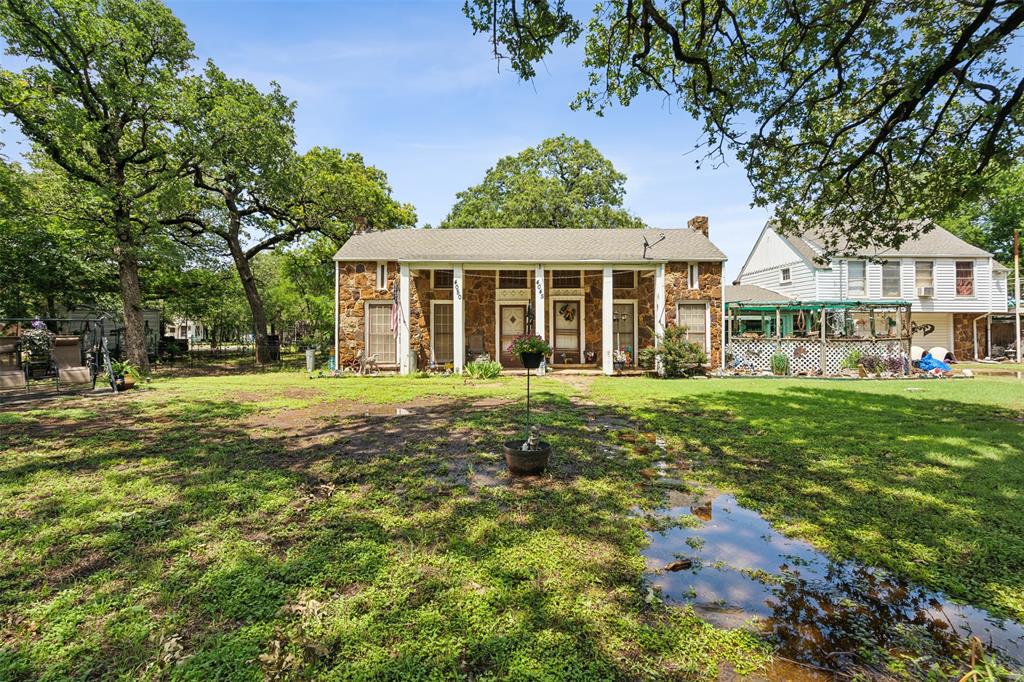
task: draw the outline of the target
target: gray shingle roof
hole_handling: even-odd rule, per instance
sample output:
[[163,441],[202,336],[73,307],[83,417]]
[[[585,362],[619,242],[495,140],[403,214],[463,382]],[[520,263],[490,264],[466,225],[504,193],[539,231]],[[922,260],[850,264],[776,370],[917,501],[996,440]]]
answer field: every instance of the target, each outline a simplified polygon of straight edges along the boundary
[[690,229],[559,229],[527,228],[523,229],[397,229],[353,235],[335,255],[335,260],[367,260],[467,262],[524,262],[531,263],[588,261],[601,262],[638,262],[643,260],[643,237],[652,244],[664,234],[665,238],[647,252],[653,262],[682,261],[725,261],[725,255],[701,233]]
[[739,284],[726,286],[724,290],[724,300],[728,303],[769,303],[784,302],[792,300],[791,297],[776,291],[755,285],[749,285]]
[[[947,257],[986,258],[992,256],[989,252],[968,243],[933,222],[931,231],[914,239],[909,240],[897,249],[869,248],[857,248],[847,255],[858,256],[866,258],[927,257],[936,258]],[[822,239],[812,230],[799,235],[793,235],[784,237],[799,253],[820,268],[828,268],[827,264],[818,263],[813,260],[824,248]],[[844,246],[841,241],[837,248],[844,251]]]

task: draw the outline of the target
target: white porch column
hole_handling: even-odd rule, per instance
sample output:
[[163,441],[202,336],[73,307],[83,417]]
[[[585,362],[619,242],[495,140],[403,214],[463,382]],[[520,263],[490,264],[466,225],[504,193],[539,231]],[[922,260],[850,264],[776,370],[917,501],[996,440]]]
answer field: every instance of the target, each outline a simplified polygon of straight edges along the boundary
[[542,338],[546,339],[545,318],[546,300],[545,277],[545,271],[542,265],[538,265],[534,271],[535,287],[535,294],[534,319],[535,333]]
[[454,355],[453,364],[455,373],[462,373],[465,363],[464,318],[464,284],[463,267],[460,263],[453,266],[453,331]]
[[603,270],[602,295],[602,370],[607,375],[614,374],[613,357],[613,316],[614,304],[613,271],[611,267],[606,266]]
[[655,346],[659,348],[664,335],[666,323],[666,302],[665,279],[665,264],[659,263],[656,268],[655,277],[654,300],[655,332]]
[[400,264],[400,278],[399,287],[400,301],[399,340],[398,347],[401,375],[410,375],[410,350],[411,346],[410,339],[410,286],[411,280],[409,266],[405,264]]
[[339,261],[334,261],[335,266],[334,291],[333,295],[334,301],[334,326],[333,330],[334,366],[334,370],[340,370],[340,363],[339,352],[340,348],[339,329],[340,316],[339,303],[339,281],[340,265]]
[[[534,277],[535,281],[534,288],[535,292],[534,301],[534,333],[543,339],[547,338],[545,326],[546,297],[545,280],[545,271],[543,266],[539,264],[534,268]],[[541,374],[542,370],[538,368],[537,375]]]

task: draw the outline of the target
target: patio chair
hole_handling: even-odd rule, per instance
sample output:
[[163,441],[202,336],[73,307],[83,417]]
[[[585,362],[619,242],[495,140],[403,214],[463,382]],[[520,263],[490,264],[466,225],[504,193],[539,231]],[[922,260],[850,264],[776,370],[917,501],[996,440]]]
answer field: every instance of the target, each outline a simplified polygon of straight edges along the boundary
[[0,370],[21,369],[20,350],[20,337],[16,336],[0,336]]
[[0,390],[15,389],[19,389],[24,388],[27,392],[28,386],[24,370],[20,369],[0,368]]
[[59,390],[61,384],[94,384],[92,369],[82,363],[81,344],[79,337],[75,336],[60,336],[55,338],[52,357],[57,373],[57,385]]

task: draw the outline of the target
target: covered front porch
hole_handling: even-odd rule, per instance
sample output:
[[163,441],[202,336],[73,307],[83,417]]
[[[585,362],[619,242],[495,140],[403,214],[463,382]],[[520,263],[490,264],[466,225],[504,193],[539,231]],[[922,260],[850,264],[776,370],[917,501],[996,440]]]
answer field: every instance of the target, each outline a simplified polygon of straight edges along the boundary
[[547,339],[553,350],[549,367],[556,369],[595,370],[608,374],[636,368],[639,349],[656,345],[666,320],[666,276],[664,263],[597,265],[592,263],[502,264],[399,262],[398,271],[397,369],[403,374],[426,368],[450,367],[458,373],[473,359],[486,355],[512,370],[520,367],[519,359],[508,354],[508,346],[518,335],[535,334]]

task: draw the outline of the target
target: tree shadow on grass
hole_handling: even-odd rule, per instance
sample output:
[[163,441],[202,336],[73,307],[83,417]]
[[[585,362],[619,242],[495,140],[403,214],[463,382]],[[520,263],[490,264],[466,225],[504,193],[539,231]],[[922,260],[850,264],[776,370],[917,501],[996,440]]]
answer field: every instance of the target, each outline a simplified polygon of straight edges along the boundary
[[[180,675],[251,676],[258,666],[292,665],[301,677],[357,667],[371,677],[400,677],[414,671],[452,676],[474,672],[628,677],[667,654],[647,641],[677,630],[682,637],[705,626],[672,613],[653,611],[640,600],[642,531],[628,513],[639,498],[652,505],[657,495],[638,473],[652,458],[627,451],[611,457],[598,448],[606,435],[586,430],[578,410],[563,396],[538,394],[536,420],[545,425],[558,453],[551,474],[533,481],[478,487],[469,480],[473,468],[500,465],[500,443],[515,433],[521,404],[474,409],[463,404],[399,417],[325,415],[319,437],[313,424],[299,438],[269,429],[254,432],[238,402],[201,401],[180,414],[136,424],[133,431],[95,430],[95,419],[50,424],[45,417],[0,433],[0,488],[10,501],[0,525],[0,546],[16,557],[0,569],[0,608],[7,617],[0,648],[0,668],[28,671],[28,676],[111,677],[169,666]],[[731,643],[706,634],[680,657],[700,652],[712,672],[717,656],[737,660],[754,652],[750,643]],[[116,406],[107,417],[117,425],[137,414]],[[272,640],[286,651],[276,660]],[[52,443],[61,443],[63,450],[46,454]],[[47,631],[45,644],[31,633]]]
[[[1024,508],[1014,493],[1024,482],[1017,451],[1022,427],[1008,411],[964,403],[798,386],[775,395],[734,391],[595,408],[577,406],[564,396],[538,393],[535,416],[556,449],[551,472],[542,478],[516,482],[502,475],[501,442],[518,432],[523,402],[475,408],[458,400],[395,417],[321,413],[300,429],[275,427],[276,413],[266,415],[266,428],[254,429],[246,403],[206,400],[153,416],[117,405],[104,419],[134,430],[99,429],[91,419],[39,420],[0,432],[0,490],[7,498],[0,521],[0,548],[15,558],[0,568],[0,609],[8,618],[0,643],[0,669],[29,671],[24,676],[112,677],[167,664],[176,676],[251,676],[258,666],[291,665],[302,678],[338,670],[392,679],[422,671],[451,676],[472,674],[635,677],[652,670],[713,674],[715,659],[757,661],[756,646],[735,634],[712,631],[685,614],[645,605],[639,553],[645,536],[631,509],[659,505],[662,493],[643,474],[664,457],[686,464],[834,552],[884,567],[977,604],[999,606],[1020,593]],[[667,452],[614,435],[639,419],[669,440]],[[474,482],[474,471],[496,471],[492,485]],[[190,657],[177,663],[170,637]]]

